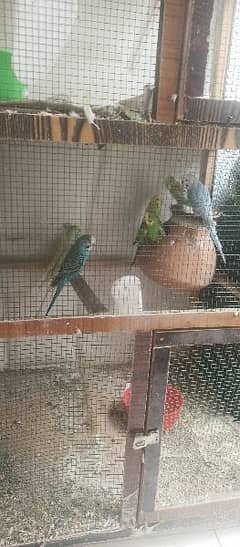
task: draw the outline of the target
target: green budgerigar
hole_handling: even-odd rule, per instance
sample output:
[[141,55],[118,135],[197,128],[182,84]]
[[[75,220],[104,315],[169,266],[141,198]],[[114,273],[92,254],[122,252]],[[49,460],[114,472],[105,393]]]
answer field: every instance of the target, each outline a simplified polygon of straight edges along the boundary
[[140,224],[135,241],[134,240],[134,245],[140,246],[146,244],[151,244],[156,243],[159,239],[165,235],[165,233],[161,223],[160,216],[161,201],[159,196],[153,196],[150,201],[142,218]]
[[186,187],[184,183],[184,181],[180,181],[176,180],[174,176],[168,176],[165,182],[167,188],[179,207],[188,206],[189,206],[188,194],[187,193]]

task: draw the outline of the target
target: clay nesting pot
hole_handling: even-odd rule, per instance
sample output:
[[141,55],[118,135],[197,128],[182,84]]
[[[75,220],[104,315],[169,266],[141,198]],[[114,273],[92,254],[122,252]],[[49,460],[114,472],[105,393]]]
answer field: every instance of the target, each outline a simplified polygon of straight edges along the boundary
[[141,246],[137,253],[136,262],[147,277],[162,286],[170,288],[178,288],[190,290],[199,290],[209,285],[213,278],[216,267],[216,251],[208,230],[201,221],[192,215],[181,213],[174,211],[172,217],[166,224],[169,232],[168,235],[161,239],[158,244]]

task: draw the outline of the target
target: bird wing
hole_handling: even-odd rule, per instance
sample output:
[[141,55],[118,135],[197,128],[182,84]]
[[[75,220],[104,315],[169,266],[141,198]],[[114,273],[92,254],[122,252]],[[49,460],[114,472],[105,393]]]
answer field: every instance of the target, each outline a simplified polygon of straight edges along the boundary
[[200,182],[199,183],[195,183],[190,186],[188,190],[188,197],[192,208],[195,215],[201,217],[203,221],[207,222],[212,220],[212,208],[211,197],[208,188]]
[[57,275],[52,282],[52,286],[56,286],[61,278],[68,274],[78,274],[81,269],[86,261],[86,258],[82,252],[80,248],[79,241],[76,241],[72,247],[70,248]]

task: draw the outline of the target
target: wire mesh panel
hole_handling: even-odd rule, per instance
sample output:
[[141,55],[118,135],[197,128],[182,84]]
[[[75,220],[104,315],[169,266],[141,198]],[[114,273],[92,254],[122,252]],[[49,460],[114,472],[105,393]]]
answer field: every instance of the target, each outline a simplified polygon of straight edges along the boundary
[[131,377],[133,345],[133,338],[123,333],[46,338],[20,339],[9,342],[1,340],[0,353],[0,381],[1,389],[0,410],[1,424],[0,439],[0,480],[1,484],[0,505],[1,518],[0,527],[1,541],[7,544],[46,540],[51,538],[64,537],[93,530],[114,529],[119,527],[121,510],[126,429],[126,422],[122,421],[121,415],[115,411],[128,381]]
[[240,4],[239,0],[230,0],[227,2],[221,1],[215,1],[211,24],[207,68],[205,76],[205,83],[204,96],[208,97],[229,99],[236,100],[240,100],[239,89],[240,67],[238,51],[239,47],[240,11]]
[[[50,316],[79,315],[90,313],[132,314],[150,311],[204,308],[238,307],[238,294],[237,290],[239,254],[238,236],[239,166],[239,151],[219,151],[213,158],[210,176],[213,180],[212,193],[212,204],[217,233],[226,261],[216,252],[210,232],[198,217],[183,211],[177,202],[179,197],[175,187],[169,189],[169,177],[179,185],[186,180],[191,184],[205,178],[202,173],[203,155],[198,150],[158,149],[153,147],[109,145],[99,150],[95,145],[61,145],[14,142],[0,144],[1,161],[0,252],[1,319],[18,319],[42,317],[46,312],[56,289],[50,285],[61,269],[66,254],[79,236],[89,234],[95,237],[96,242],[84,267],[79,268],[82,280],[72,285],[68,277],[49,313]],[[157,213],[147,211],[150,199],[158,197]]]
[[[52,102],[59,101],[83,105],[85,99],[92,104],[100,106],[117,104],[121,100],[126,99],[143,94],[144,86],[154,84],[156,58],[160,16],[160,0],[129,0],[122,2],[106,0],[86,0],[79,2],[75,0],[48,1],[42,0],[36,3],[29,0],[1,0],[0,54],[3,61],[0,98],[4,100],[19,99],[24,96],[31,100],[48,100]],[[10,64],[9,51],[12,56]],[[22,89],[21,84],[26,84]]]
[[210,30],[209,41],[209,45],[203,95],[206,97],[217,98],[238,99],[238,95],[235,88],[238,78],[237,56],[236,54],[238,41],[239,17],[238,13],[239,9],[239,1],[231,0],[227,2],[221,0],[219,1],[214,1]]
[[159,476],[156,503],[156,510],[166,507],[188,505],[216,500],[239,497],[240,489],[239,454],[240,447],[239,426],[240,412],[239,393],[240,387],[239,344],[233,345],[226,345],[219,344],[212,346],[205,346],[183,347],[171,351],[170,365],[168,379],[168,384],[175,393],[174,397],[167,392],[165,403],[165,411],[172,415],[172,422],[165,425],[165,429],[162,435],[161,454],[159,468]]
[[200,299],[203,306],[207,308],[216,308],[239,307],[239,219],[239,195],[240,191],[239,182],[239,150],[227,151],[219,150],[216,155],[215,169],[213,187],[212,197],[214,208],[220,212],[220,216],[217,220],[217,229],[226,257],[226,266],[216,273],[211,284],[200,293]]

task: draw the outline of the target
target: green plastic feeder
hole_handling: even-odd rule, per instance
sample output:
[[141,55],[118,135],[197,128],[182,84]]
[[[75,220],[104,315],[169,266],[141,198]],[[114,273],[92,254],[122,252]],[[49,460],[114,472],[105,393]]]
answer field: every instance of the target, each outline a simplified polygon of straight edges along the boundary
[[14,100],[18,100],[23,99],[28,86],[20,82],[17,78],[12,67],[12,52],[9,50],[0,50],[0,101]]

